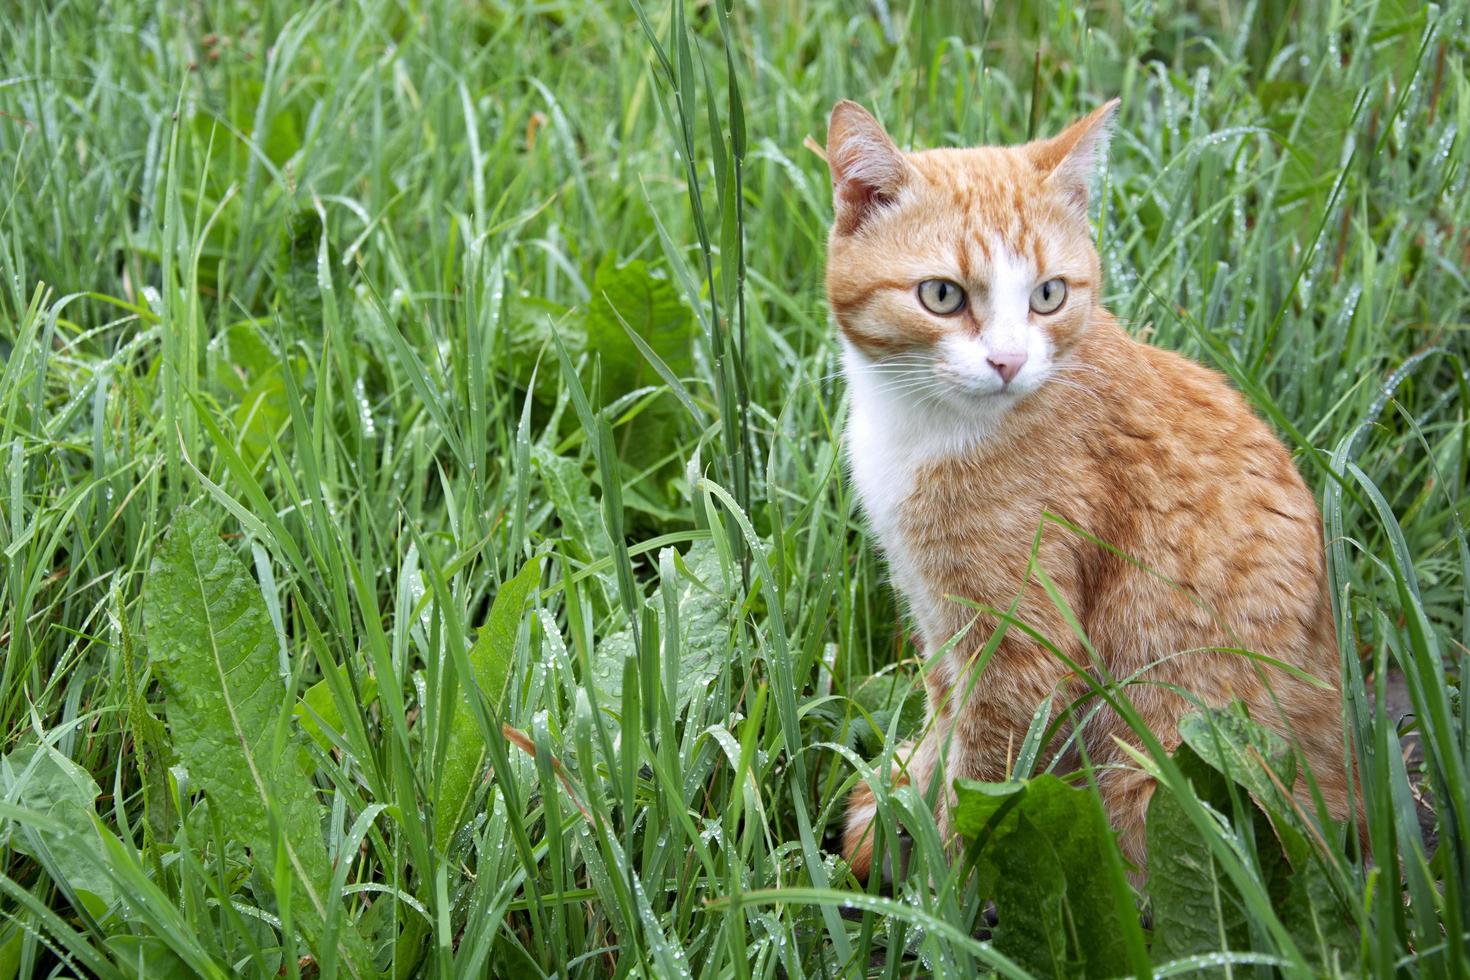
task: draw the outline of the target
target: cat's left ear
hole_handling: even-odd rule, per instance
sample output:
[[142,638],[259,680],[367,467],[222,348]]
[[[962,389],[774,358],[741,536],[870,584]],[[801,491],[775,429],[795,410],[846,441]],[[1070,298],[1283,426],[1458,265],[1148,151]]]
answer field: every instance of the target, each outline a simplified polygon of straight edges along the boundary
[[1115,98],[1070,125],[1055,137],[1030,144],[1032,158],[1038,169],[1047,174],[1045,182],[1082,208],[1086,209],[1089,184],[1106,152],[1112,122],[1121,100]]
[[830,118],[826,154],[832,178],[835,227],[839,234],[853,234],[883,206],[893,203],[910,176],[911,170],[902,153],[875,118],[855,102],[844,99],[835,105]]

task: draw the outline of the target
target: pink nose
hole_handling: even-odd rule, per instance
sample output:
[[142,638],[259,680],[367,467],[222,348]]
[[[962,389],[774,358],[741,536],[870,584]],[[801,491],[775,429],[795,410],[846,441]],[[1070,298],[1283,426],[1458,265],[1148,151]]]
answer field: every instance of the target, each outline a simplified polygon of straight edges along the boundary
[[1004,383],[1009,384],[1019,372],[1027,360],[1027,354],[1022,352],[1014,353],[993,353],[987,358],[987,362],[1000,374]]

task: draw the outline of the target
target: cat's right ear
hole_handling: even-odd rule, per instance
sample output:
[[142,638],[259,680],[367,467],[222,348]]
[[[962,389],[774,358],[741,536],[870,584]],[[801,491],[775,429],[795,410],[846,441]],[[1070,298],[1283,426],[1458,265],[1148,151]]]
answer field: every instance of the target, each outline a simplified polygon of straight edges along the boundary
[[874,117],[858,104],[849,100],[842,100],[835,105],[830,118],[826,151],[833,184],[834,225],[839,234],[853,234],[878,209],[894,200],[910,175],[910,167],[903,155]]
[[1086,213],[1089,185],[1101,159],[1105,156],[1112,122],[1121,100],[1113,98],[1066,128],[1055,137],[1026,145],[1036,166],[1045,174],[1047,184],[1060,191]]

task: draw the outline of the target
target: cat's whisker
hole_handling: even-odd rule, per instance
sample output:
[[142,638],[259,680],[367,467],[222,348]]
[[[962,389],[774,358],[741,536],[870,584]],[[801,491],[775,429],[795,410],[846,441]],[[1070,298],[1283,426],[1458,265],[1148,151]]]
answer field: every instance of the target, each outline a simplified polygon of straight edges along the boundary
[[1100,397],[1096,389],[1073,379],[1053,375],[1048,378],[1047,383],[1060,385],[1078,391],[1083,392]]
[[919,376],[928,376],[933,374],[932,370],[917,368],[909,368],[909,369],[889,371],[887,372],[875,372],[875,376],[886,379],[914,377]]
[[902,364],[887,364],[875,365],[868,369],[871,373],[881,375],[922,371],[932,368],[932,362],[911,362]]
[[[904,352],[886,357],[878,361],[865,365],[865,370],[874,374],[888,377],[901,376],[908,376],[918,372],[931,370],[935,362],[932,354],[921,352]],[[819,383],[829,383],[844,378],[847,370],[840,366],[814,379]]]
[[877,362],[869,367],[878,370],[890,369],[896,367],[903,368],[922,367],[932,365],[936,359],[928,355],[896,355],[895,357]]
[[918,386],[896,393],[892,393],[910,402],[923,401],[930,401],[942,393],[942,389],[935,386]]
[[1097,369],[1091,369],[1091,373],[1087,375],[1073,369],[1078,365],[1067,364],[1054,367],[1048,376],[1049,381],[1065,381],[1074,385],[1086,386],[1086,382],[1091,382],[1107,376],[1105,372]]
[[885,370],[877,370],[870,373],[882,377],[931,375],[933,371],[932,365],[925,364],[921,365],[895,366]]
[[911,372],[932,369],[934,361],[916,361],[900,364],[884,364],[874,365],[871,369],[874,374],[890,374],[900,372]]
[[1070,375],[1066,373],[1052,373],[1047,380],[1051,381],[1066,382],[1091,388],[1095,379],[1090,376],[1085,376]]
[[1097,366],[1081,361],[1074,359],[1069,359],[1054,365],[1054,370],[1061,372],[1076,370],[1084,370],[1102,376],[1106,377],[1106,372]]
[[885,389],[882,394],[901,397],[912,397],[921,392],[932,390],[939,390],[936,386],[917,384],[902,387]]
[[931,387],[939,390],[946,384],[935,377],[917,377],[915,378],[897,379],[878,386],[876,390],[885,393],[896,393],[916,390]]

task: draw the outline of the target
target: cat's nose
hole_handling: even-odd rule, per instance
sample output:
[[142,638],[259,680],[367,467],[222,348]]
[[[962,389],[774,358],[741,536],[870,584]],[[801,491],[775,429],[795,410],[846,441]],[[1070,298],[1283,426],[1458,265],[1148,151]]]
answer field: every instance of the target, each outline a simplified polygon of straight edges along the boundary
[[992,353],[987,358],[987,363],[993,367],[1000,375],[1004,383],[1009,384],[1019,372],[1027,360],[1027,355],[1024,351],[1013,353]]

